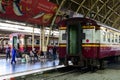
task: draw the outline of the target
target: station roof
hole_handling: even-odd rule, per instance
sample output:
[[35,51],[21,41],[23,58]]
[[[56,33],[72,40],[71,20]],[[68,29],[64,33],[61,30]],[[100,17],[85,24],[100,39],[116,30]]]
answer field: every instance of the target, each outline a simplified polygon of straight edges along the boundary
[[120,0],[49,0],[49,1],[59,5],[61,5],[62,1],[63,3],[62,8],[66,8],[67,10],[65,11],[70,10],[71,10],[77,13],[79,13],[83,15],[85,17],[89,17],[100,22],[112,27],[113,27],[120,30]]
[[[0,18],[7,20],[11,20],[11,17],[13,21],[21,21],[26,23],[27,25],[29,22],[35,24],[39,23],[39,25],[43,23],[42,21],[43,21],[44,16],[41,15],[49,14],[46,16],[49,17],[48,21],[47,19],[49,26],[51,22],[54,22],[49,20],[54,20],[51,18],[55,13],[56,8],[60,8],[57,15],[64,16],[69,14],[66,14],[70,11],[71,11],[82,14],[84,18],[85,17],[89,17],[100,22],[112,27],[113,27],[120,30],[120,0],[35,0],[37,1],[31,0],[16,0],[16,2],[10,2],[14,0],[8,0],[8,2],[0,2],[0,4],[5,5],[3,6],[0,5]],[[19,17],[26,13],[26,11],[29,13],[23,16],[25,17],[21,18]],[[18,8],[18,2],[20,5]],[[21,9],[21,7],[23,12],[22,14]],[[46,18],[45,20],[45,25],[46,23]],[[12,5],[12,7],[9,6]],[[26,8],[23,7],[27,6],[26,7]],[[5,32],[3,31],[2,31],[0,32]],[[21,1],[21,3],[19,2],[20,1]],[[35,5],[30,5],[33,4]],[[18,17],[15,16],[17,15]],[[12,8],[12,12],[11,10]],[[6,9],[6,13],[5,12]],[[4,12],[5,14],[3,14]],[[21,6],[22,5],[24,6]],[[50,6],[52,7],[49,7]],[[63,9],[65,10],[62,10]],[[28,18],[29,17],[31,18]]]

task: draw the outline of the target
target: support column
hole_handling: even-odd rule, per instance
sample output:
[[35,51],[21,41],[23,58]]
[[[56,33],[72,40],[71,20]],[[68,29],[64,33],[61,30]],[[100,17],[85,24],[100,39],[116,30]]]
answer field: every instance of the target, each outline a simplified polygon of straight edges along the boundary
[[45,51],[45,27],[43,26],[41,26],[41,50],[44,51]]
[[46,46],[48,45],[49,41],[49,37],[51,33],[52,28],[56,19],[56,18],[59,13],[59,12],[63,5],[66,0],[62,0],[62,1],[59,7],[56,12],[55,16],[54,16],[50,26],[49,33],[47,37]]
[[43,42],[42,41],[43,46],[43,51],[45,51],[45,27],[43,25],[43,38],[42,36]]
[[34,48],[34,26],[33,28],[32,39],[32,51]]
[[40,52],[42,49],[42,40],[41,35],[42,37],[41,33],[42,35],[41,29],[41,25],[40,28],[40,32],[39,43],[39,48]]

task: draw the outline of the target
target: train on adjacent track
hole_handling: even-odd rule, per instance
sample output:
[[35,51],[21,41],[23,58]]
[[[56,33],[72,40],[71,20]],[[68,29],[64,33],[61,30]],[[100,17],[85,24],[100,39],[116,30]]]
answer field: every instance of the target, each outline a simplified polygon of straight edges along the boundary
[[[60,22],[59,25],[60,34],[59,41],[59,52],[60,62],[64,62],[65,65],[71,65],[75,66],[88,67],[92,68],[95,67],[99,67],[100,69],[104,68],[104,61],[113,58],[111,57],[115,57],[117,58],[120,54],[120,31],[116,29],[106,25],[100,23],[91,19],[87,18],[69,18],[71,19],[67,19]],[[71,62],[71,64],[68,63]]]
[[[32,34],[26,33],[13,33],[9,35],[9,44],[12,50],[13,45],[17,50],[21,51],[19,52],[24,52],[26,49],[28,53],[29,52],[32,50],[32,42],[33,38],[32,40]],[[34,34],[34,41],[33,45],[34,43],[34,47],[38,52],[40,48],[40,43],[41,39],[40,41],[40,35],[38,34]],[[58,45],[58,37],[54,36],[50,36],[49,43],[47,47],[49,48],[53,46],[54,45]],[[46,42],[47,37],[45,36],[44,42],[45,41]]]

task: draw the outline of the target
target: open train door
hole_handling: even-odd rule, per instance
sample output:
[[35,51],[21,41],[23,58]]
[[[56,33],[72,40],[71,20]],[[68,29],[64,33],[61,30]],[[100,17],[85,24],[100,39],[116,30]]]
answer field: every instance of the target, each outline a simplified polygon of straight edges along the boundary
[[13,36],[13,47],[16,47],[14,48],[19,49],[19,45],[17,36]]
[[84,37],[81,37],[85,35],[82,34],[82,27],[80,23],[70,23],[70,21],[67,25],[67,56],[69,59],[67,59],[67,63],[68,61],[69,60],[75,65],[78,65],[80,60],[80,57],[82,53],[82,38]]

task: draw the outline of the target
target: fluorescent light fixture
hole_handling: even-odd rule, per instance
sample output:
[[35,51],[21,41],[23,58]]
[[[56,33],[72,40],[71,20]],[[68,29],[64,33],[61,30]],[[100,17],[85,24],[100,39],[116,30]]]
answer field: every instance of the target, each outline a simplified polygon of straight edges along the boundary
[[[33,27],[26,26],[16,25],[4,23],[0,23],[0,29],[3,30],[7,31],[11,31],[15,32],[13,31],[19,32],[32,33],[33,33]],[[38,28],[34,28],[34,33],[36,34],[40,34],[40,29]],[[57,31],[54,31],[50,32],[55,34],[53,35],[59,35],[59,32]],[[49,32],[49,28],[46,27],[45,34],[48,34]]]

